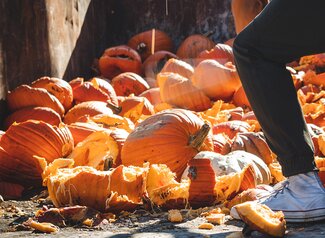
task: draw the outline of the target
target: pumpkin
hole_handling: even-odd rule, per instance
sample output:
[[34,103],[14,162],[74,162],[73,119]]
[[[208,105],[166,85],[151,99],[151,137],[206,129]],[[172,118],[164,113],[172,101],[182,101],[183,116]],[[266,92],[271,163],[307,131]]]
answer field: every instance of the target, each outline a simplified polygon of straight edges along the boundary
[[31,158],[35,155],[44,158],[49,162],[51,162],[55,159],[59,158],[64,157],[70,154],[73,148],[73,139],[68,127],[62,124],[59,127],[50,125],[50,124],[40,121],[29,120],[21,123],[16,123],[11,126],[1,138],[0,145],[8,154],[13,155],[22,159],[23,160],[27,160]]
[[65,110],[69,110],[72,106],[73,98],[73,94],[72,89],[68,82],[62,79],[53,77],[49,77],[45,76],[40,78],[36,80],[31,83],[31,87],[36,88],[42,88],[46,89],[46,90],[57,98],[63,106]]
[[286,227],[286,222],[284,218],[284,215],[282,211],[274,212],[266,205],[257,203],[252,201],[247,202],[234,206],[239,215],[242,220],[249,226],[251,230],[255,230],[268,235],[275,237],[283,237],[285,233]]
[[99,62],[99,69],[101,74],[106,78],[111,79],[121,73],[126,72],[131,72],[139,74],[143,73],[142,72],[142,63],[140,55],[134,50],[128,46],[124,45],[120,45],[106,49],[102,56],[100,57]]
[[228,121],[219,123],[214,125],[212,129],[214,135],[222,133],[226,134],[230,139],[233,139],[237,134],[238,133],[248,132],[249,131],[251,127],[250,126],[247,122],[238,120],[234,120],[232,121]]
[[117,96],[115,91],[111,84],[107,81],[101,78],[95,77],[93,77],[90,81],[94,86],[94,87],[98,88],[102,91],[107,94],[110,102],[115,105],[118,105]]
[[156,114],[146,119],[139,124],[137,126],[134,131],[130,133],[125,142],[121,154],[122,164],[140,166],[146,162],[161,164],[160,163],[166,164],[177,176],[179,179],[186,166],[187,162],[197,154],[199,150],[203,149],[213,151],[213,146],[211,136],[209,135],[210,127],[194,114],[189,111],[181,109],[169,109]]
[[266,141],[263,133],[261,132],[245,132],[243,133],[237,133],[237,134],[234,138],[231,147],[231,151],[242,150],[253,154],[257,156],[263,160],[267,165],[273,162],[275,156],[273,154]]
[[14,89],[13,91],[9,91],[7,97],[7,104],[10,111],[13,112],[20,109],[33,106],[48,107],[52,109],[56,112],[62,117],[64,114],[65,110],[63,106],[57,98],[51,94],[45,89],[41,88],[33,88],[27,85],[21,85]]
[[166,72],[167,73],[162,73],[158,74],[157,78],[160,89],[160,93],[162,101],[179,107],[191,110],[198,111],[202,111],[207,109],[211,107],[211,102],[209,98],[200,90],[194,86],[190,80],[178,74]]
[[122,165],[110,171],[99,171],[91,167],[83,166],[72,168],[60,168],[56,169],[45,178],[43,184],[47,186],[51,200],[56,207],[79,205],[88,206],[102,212],[119,212],[123,210],[133,210],[142,203],[142,196],[145,191],[145,179],[147,172],[147,168],[127,167]]
[[[215,173],[215,176],[221,176],[228,175],[232,173],[237,173],[243,170],[247,166],[251,165],[254,172],[254,176],[256,179],[257,184],[269,184],[271,181],[271,177],[269,169],[262,159],[250,153],[243,151],[234,151],[229,153],[225,155],[221,155],[221,154],[209,151],[200,151],[193,159],[207,159],[211,161],[211,166]],[[183,171],[182,179],[186,178],[190,172],[189,167],[188,167]]]
[[244,90],[242,86],[242,84],[235,92],[232,99],[233,103],[237,106],[241,107],[245,109],[251,110],[251,106]]
[[127,44],[130,47],[137,51],[141,57],[142,61],[146,60],[149,56],[157,51],[169,51],[171,52],[173,48],[173,43],[171,38],[164,32],[160,30],[155,29],[151,30],[150,30],[139,33],[130,38]]
[[174,58],[178,58],[176,55],[168,51],[158,51],[151,55],[144,61],[143,66],[146,81],[147,81],[150,87],[157,87],[156,76],[161,70],[169,59]]
[[193,65],[195,64],[195,59],[197,58],[198,54],[204,50],[208,50],[212,49],[215,45],[215,43],[209,38],[203,35],[198,34],[194,34],[189,36],[185,39],[182,41],[177,50],[177,51],[176,55],[181,59]]
[[140,97],[144,97],[148,99],[149,101],[153,106],[162,102],[160,95],[160,88],[150,88],[139,95]]
[[213,135],[213,136],[214,152],[219,153],[223,155],[228,154],[230,151],[231,141],[228,136],[223,133],[221,133],[219,134]]
[[41,176],[42,172],[42,168],[40,164],[38,159],[34,157],[29,157],[29,158],[25,156],[23,157],[19,155],[10,154],[0,146],[0,180],[3,181],[23,185],[21,186],[27,187],[32,186],[41,187],[42,182],[42,178]]
[[232,14],[234,18],[235,29],[237,34],[241,32],[262,10],[268,4],[269,0],[256,0],[252,1],[240,0],[233,0],[231,3],[231,8]]
[[109,102],[114,105],[118,107],[118,103],[116,94],[114,89],[111,84],[104,80],[99,78],[93,78],[89,81],[85,82],[82,78],[78,78],[78,83],[74,84],[73,91],[73,96],[74,100],[77,104],[82,102],[89,101],[98,101]]
[[192,76],[194,72],[194,70],[192,66],[184,61],[172,58],[173,59],[168,60],[162,69],[161,72],[169,72],[176,73],[186,78],[190,79]]
[[130,72],[126,72],[118,75],[112,79],[111,83],[115,91],[118,96],[128,96],[131,94],[133,94],[137,96],[143,92],[150,88],[148,84],[140,75]]
[[64,118],[64,123],[69,124],[76,122],[82,117],[86,115],[91,116],[97,115],[100,114],[106,114],[110,115],[114,112],[109,108],[105,102],[97,101],[88,101],[76,105],[67,112]]
[[234,63],[234,57],[232,49],[229,45],[218,43],[210,50],[205,50],[198,54],[196,63],[198,64],[202,61],[208,59],[212,59],[217,61],[221,64],[226,64],[224,63],[230,62]]
[[8,129],[14,122],[18,122],[17,123],[29,120],[38,120],[43,121],[52,125],[56,125],[57,126],[62,122],[61,119],[60,115],[52,109],[48,107],[26,107],[21,109],[20,109],[12,113],[5,119],[4,124],[5,129]]
[[0,193],[3,198],[7,200],[12,199],[18,199],[22,197],[22,194],[24,190],[24,188],[22,185],[14,183],[2,181],[0,181]]
[[202,90],[206,95],[212,99],[216,100],[221,99],[226,101],[231,99],[236,90],[240,87],[241,83],[237,72],[235,68],[227,67],[221,64],[214,60],[204,60],[195,68],[193,77],[191,78],[193,85]]

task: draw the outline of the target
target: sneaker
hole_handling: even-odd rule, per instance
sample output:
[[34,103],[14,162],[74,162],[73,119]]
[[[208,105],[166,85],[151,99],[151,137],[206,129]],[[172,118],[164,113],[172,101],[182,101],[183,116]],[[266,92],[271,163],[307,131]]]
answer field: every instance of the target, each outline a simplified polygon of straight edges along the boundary
[[310,172],[308,173],[300,174],[288,177],[286,180],[274,186],[274,190],[269,197],[263,199],[258,201],[266,205],[274,211],[283,211],[286,221],[291,222],[307,222],[314,221],[325,220],[325,189],[318,176],[317,172]]

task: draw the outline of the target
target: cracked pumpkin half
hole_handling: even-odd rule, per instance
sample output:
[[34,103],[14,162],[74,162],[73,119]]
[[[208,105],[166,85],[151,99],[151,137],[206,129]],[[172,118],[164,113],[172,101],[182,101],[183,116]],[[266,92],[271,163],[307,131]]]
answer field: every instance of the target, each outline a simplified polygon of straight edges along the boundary
[[189,161],[189,173],[188,178],[183,178],[179,183],[176,179],[176,175],[164,164],[155,164],[150,166],[146,183],[148,195],[152,203],[165,209],[180,209],[189,206],[194,208],[213,205],[230,199],[240,192],[256,186],[256,181],[254,169],[251,165],[246,166],[242,171],[221,176],[216,176],[209,159],[193,159]]
[[43,184],[47,186],[51,200],[56,207],[79,205],[88,206],[102,212],[116,212],[133,210],[138,206],[142,204],[142,199],[145,192],[145,185],[148,168],[146,166],[142,168],[132,166],[126,167],[121,165],[116,168],[109,171],[100,171],[88,166],[80,166],[72,168],[74,162],[70,159],[58,159],[46,167],[43,174]]

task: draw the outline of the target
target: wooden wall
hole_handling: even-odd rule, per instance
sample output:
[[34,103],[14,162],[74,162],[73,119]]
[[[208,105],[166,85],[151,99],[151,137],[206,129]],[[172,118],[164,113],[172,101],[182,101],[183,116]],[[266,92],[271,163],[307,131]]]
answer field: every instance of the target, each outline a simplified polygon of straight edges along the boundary
[[[165,31],[173,38],[175,49],[188,34],[213,32],[212,39],[216,42],[222,42],[234,36],[234,29],[232,16],[230,12],[230,0],[32,0],[0,0],[0,7],[0,35],[0,101],[5,99],[6,91],[24,83],[29,83],[41,76],[48,75],[63,78],[68,81],[78,76],[88,78],[93,76],[92,65],[95,59],[99,57],[106,48],[114,45],[125,44],[130,37],[139,32],[154,28]],[[0,102],[0,119],[5,113],[3,103]]]

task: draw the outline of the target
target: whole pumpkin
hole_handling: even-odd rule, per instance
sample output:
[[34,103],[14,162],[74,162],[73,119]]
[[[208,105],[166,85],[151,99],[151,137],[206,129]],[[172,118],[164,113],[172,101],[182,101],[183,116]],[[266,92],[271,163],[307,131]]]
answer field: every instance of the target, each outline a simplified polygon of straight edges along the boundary
[[171,52],[173,48],[173,44],[172,40],[168,35],[168,34],[160,30],[155,29],[151,30],[150,30],[139,33],[135,35],[129,40],[127,45],[137,51],[141,57],[142,61],[146,60],[151,54],[156,52],[157,51],[169,51]]
[[193,77],[191,78],[193,85],[203,90],[206,95],[212,99],[216,100],[221,99],[226,101],[232,98],[235,91],[240,87],[241,83],[237,72],[235,68],[227,67],[221,64],[214,60],[204,60],[195,68]]
[[188,161],[194,157],[201,149],[206,150],[213,151],[213,145],[209,126],[202,120],[193,113],[187,110],[179,109],[170,109],[156,114],[146,119],[137,126],[134,131],[129,134],[122,148],[121,158],[124,165],[132,165],[141,166],[146,162],[161,164],[165,164],[180,178],[181,175],[186,167]]

